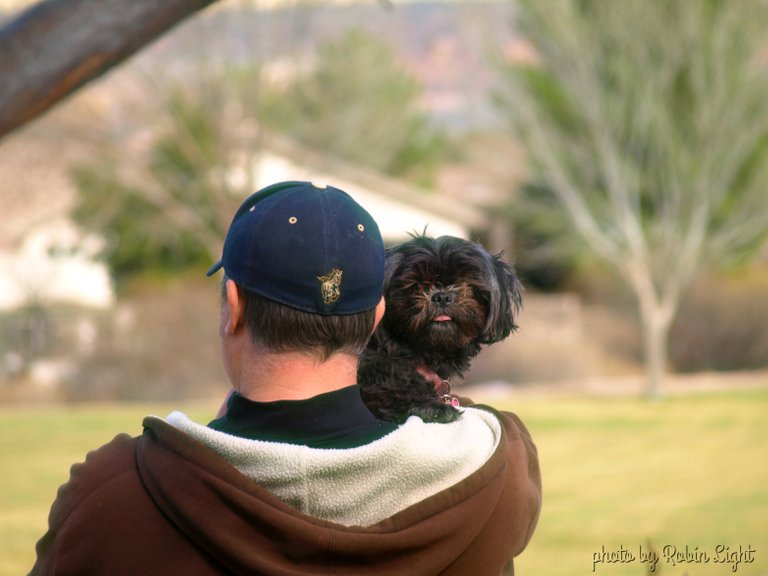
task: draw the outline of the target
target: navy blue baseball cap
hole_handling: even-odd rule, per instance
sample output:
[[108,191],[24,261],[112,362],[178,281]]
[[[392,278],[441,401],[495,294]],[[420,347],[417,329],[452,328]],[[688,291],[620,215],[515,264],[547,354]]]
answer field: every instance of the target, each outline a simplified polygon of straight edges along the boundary
[[319,186],[308,182],[290,181],[277,183],[257,191],[245,200],[234,215],[224,242],[222,258],[207,272],[208,277],[220,269],[239,286],[269,299],[299,310],[323,315],[356,313],[375,308],[382,296],[385,250],[378,226],[369,213],[344,191],[331,186]]

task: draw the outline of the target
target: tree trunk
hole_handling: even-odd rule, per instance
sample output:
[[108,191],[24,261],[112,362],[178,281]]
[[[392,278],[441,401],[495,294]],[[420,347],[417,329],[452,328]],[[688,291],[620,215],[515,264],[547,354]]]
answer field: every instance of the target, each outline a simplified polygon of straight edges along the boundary
[[0,28],[0,139],[18,127],[40,115],[66,96],[122,61],[188,16],[217,0],[46,0],[32,6]]
[[641,307],[641,314],[646,374],[646,395],[652,398],[659,398],[662,394],[663,383],[667,372],[668,354],[668,341],[671,322],[671,315],[664,311],[659,305],[647,307]]
[[662,291],[654,284],[648,267],[640,264],[636,261],[628,260],[624,265],[625,278],[632,289],[638,306],[642,331],[646,380],[645,392],[648,397],[657,398],[661,396],[668,365],[668,343],[670,327],[676,312],[678,300],[675,293],[670,291],[670,286],[666,286],[666,291]]

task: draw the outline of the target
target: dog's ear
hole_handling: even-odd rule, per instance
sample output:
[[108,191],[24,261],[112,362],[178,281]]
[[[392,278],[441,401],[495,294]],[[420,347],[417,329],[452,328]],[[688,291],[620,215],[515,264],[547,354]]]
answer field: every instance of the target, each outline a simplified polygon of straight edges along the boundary
[[523,287],[512,266],[501,260],[501,254],[496,255],[488,255],[489,301],[489,307],[485,327],[481,339],[481,344],[492,344],[506,338],[509,334],[517,329],[516,318],[522,308],[522,299]]

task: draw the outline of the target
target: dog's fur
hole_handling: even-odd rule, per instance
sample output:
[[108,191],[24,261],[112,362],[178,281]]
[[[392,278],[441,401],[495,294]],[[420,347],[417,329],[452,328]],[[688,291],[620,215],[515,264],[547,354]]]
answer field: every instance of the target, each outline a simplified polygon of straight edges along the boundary
[[463,376],[482,347],[502,340],[517,328],[515,318],[522,305],[522,287],[512,267],[477,244],[451,236],[431,237],[416,235],[413,239],[388,249],[384,277],[385,315],[362,356],[358,376],[363,399],[374,414],[382,420],[401,422],[413,414],[431,422],[448,422],[456,419],[460,413],[444,398],[450,398],[449,380]]

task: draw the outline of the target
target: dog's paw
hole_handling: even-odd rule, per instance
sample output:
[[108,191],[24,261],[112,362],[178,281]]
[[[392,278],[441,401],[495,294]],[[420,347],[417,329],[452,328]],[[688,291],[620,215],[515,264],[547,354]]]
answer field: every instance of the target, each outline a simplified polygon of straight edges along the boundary
[[434,423],[447,423],[455,421],[460,417],[461,413],[458,409],[451,405],[440,402],[432,404],[418,406],[411,408],[408,412],[407,416],[416,416],[420,418],[425,422]]

